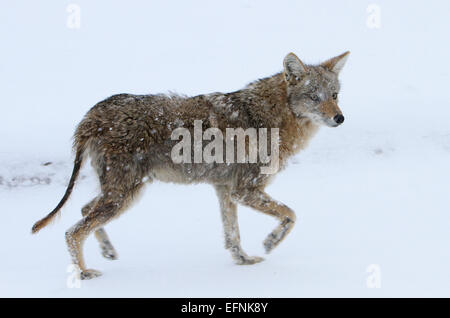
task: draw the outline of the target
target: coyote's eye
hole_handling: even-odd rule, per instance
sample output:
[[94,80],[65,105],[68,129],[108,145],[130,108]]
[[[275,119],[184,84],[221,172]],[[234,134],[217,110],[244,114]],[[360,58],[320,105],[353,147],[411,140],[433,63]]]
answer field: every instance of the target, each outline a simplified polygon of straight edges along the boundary
[[315,101],[319,101],[319,99],[318,95],[315,94],[310,96],[311,100]]
[[333,93],[332,96],[333,99],[336,100],[338,95],[337,93]]

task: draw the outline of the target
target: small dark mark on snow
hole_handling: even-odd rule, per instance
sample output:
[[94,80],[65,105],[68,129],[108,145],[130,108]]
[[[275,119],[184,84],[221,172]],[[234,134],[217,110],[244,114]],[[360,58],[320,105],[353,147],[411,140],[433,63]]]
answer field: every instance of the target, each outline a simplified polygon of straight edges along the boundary
[[374,149],[374,154],[376,155],[380,155],[384,153],[384,152],[381,148],[378,148]]
[[52,164],[52,162],[46,162],[41,164],[43,165],[41,166],[48,166]]

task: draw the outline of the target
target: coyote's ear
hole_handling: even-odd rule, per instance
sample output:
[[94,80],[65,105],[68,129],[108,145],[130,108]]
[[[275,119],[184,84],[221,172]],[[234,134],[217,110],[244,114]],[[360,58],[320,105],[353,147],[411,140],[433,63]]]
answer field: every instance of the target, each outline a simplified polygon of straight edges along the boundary
[[346,52],[338,56],[332,58],[322,63],[321,66],[322,66],[332,72],[339,74],[345,64],[348,57],[350,53],[349,51]]
[[284,59],[284,74],[287,82],[288,81],[292,78],[299,77],[300,77],[306,73],[307,72],[307,68],[294,53],[289,53]]

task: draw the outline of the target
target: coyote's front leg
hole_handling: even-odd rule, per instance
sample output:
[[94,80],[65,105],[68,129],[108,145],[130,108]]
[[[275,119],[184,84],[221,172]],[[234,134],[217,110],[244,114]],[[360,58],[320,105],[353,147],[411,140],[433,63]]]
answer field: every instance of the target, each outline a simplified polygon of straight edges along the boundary
[[233,258],[238,265],[248,265],[260,262],[265,259],[255,256],[253,257],[249,256],[242,250],[240,242],[240,236],[237,215],[237,206],[231,199],[230,187],[226,186],[215,186],[220,201],[221,213],[224,228],[225,240],[225,248],[230,250]]
[[263,191],[259,189],[252,189],[242,188],[231,193],[233,199],[242,204],[253,208],[261,212],[274,216],[280,220],[280,225],[272,231],[264,241],[264,246],[267,254],[273,249],[283,240],[293,227],[296,219],[295,213],[287,206],[274,200],[267,194]]

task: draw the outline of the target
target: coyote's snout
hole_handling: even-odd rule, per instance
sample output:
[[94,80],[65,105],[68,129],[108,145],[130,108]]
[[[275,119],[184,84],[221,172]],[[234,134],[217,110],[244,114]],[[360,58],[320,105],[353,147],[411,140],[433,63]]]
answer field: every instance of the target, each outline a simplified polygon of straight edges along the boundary
[[[288,158],[303,149],[320,125],[335,127],[343,123],[344,117],[337,103],[340,88],[338,75],[344,65],[349,51],[318,65],[305,65],[292,52],[285,57],[283,72],[255,81],[241,90],[230,93],[215,93],[190,97],[171,95],[139,95],[121,94],[110,97],[91,108],[77,127],[74,138],[75,162],[72,175],[66,192],[57,207],[48,215],[33,226],[32,232],[36,233],[50,222],[59,212],[71,193],[83,161],[88,155],[101,184],[101,193],[81,209],[83,218],[66,232],[66,239],[73,263],[81,269],[81,278],[88,279],[101,275],[98,271],[86,268],[82,254],[83,241],[93,231],[100,244],[103,256],[109,259],[116,259],[117,255],[103,227],[127,209],[146,183],[156,180],[178,183],[193,183],[204,182],[213,185],[219,199],[225,237],[225,246],[238,264],[252,264],[260,262],[262,258],[249,256],[242,250],[237,219],[237,205],[241,204],[276,218],[281,222],[264,241],[265,251],[269,252],[279,244],[291,230],[296,220],[295,213],[287,206],[273,199],[264,190],[272,176],[261,172],[265,162],[249,162],[230,164],[221,160],[204,162],[194,157],[194,153],[205,153],[210,144],[205,147],[201,136],[192,148],[201,147],[202,152],[189,151],[190,160],[179,163],[173,160],[171,154],[177,142],[170,137],[176,128],[184,127],[188,136],[195,136],[195,123],[200,123],[202,132],[214,127],[222,135],[226,135],[226,130],[234,127],[246,132],[253,128],[268,128],[277,132],[279,168],[284,168]],[[247,140],[244,133],[244,148],[231,142],[235,154],[243,150],[253,151],[252,142]]]

